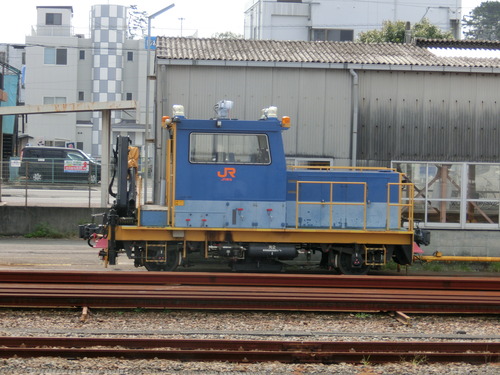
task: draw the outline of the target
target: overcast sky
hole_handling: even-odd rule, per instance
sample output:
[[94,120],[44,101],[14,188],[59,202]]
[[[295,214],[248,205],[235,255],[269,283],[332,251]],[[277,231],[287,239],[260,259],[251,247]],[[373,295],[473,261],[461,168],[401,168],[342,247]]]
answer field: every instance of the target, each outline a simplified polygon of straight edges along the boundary
[[[211,37],[214,33],[230,31],[239,34],[243,34],[244,10],[250,0],[174,0],[163,2],[157,0],[125,1],[117,0],[113,1],[83,0],[41,0],[17,0],[4,6],[0,12],[0,43],[14,43],[25,44],[25,35],[30,35],[32,26],[36,26],[36,6],[73,6],[73,19],[74,33],[89,35],[89,22],[91,6],[95,4],[114,4],[123,5],[138,4],[139,10],[152,14],[175,2],[174,7],[152,20],[152,35],[171,36],[180,36],[182,31],[182,36],[193,36],[196,32],[198,37]],[[463,14],[467,14],[475,7],[481,4],[482,0],[462,0]]]

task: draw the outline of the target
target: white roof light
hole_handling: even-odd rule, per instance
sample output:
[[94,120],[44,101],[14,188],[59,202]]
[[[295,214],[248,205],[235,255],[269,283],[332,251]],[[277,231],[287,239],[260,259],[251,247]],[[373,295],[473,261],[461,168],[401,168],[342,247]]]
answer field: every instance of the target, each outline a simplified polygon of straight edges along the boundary
[[184,117],[185,116],[184,111],[184,106],[180,105],[173,105],[173,117],[177,117],[180,116]]
[[262,109],[262,119],[269,118],[277,118],[277,107],[273,106],[272,106]]

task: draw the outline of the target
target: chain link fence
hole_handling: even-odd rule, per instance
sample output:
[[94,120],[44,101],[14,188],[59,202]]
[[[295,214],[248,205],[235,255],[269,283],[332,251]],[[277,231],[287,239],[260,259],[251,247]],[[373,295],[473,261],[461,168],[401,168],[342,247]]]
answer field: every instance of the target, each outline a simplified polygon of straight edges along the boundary
[[87,165],[59,159],[46,159],[38,161],[21,161],[17,158],[13,158],[9,161],[4,161],[1,166],[0,193],[0,203],[19,206],[49,206],[72,207],[101,207],[101,187],[100,183],[101,177],[101,165]]
[[[80,207],[102,207],[101,198],[102,192],[101,175],[102,164],[86,166],[58,159],[46,159],[42,161],[22,161],[15,156],[8,161],[4,161],[0,166],[0,205],[6,204],[16,206]],[[152,181],[150,170],[148,182],[149,198],[152,194]],[[114,198],[108,195],[109,188],[106,187],[106,198],[108,202],[108,206],[112,203]],[[110,176],[109,180],[111,183],[114,170],[113,162],[108,168]],[[116,178],[111,189],[116,194]]]

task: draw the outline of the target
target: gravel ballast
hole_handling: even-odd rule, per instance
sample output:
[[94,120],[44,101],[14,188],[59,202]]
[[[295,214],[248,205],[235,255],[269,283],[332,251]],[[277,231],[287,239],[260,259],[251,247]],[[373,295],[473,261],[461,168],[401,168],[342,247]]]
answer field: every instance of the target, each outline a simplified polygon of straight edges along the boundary
[[[0,336],[108,337],[180,338],[303,341],[459,341],[485,341],[500,342],[500,316],[427,315],[421,314],[411,315],[410,324],[403,324],[387,314],[379,313],[250,312],[194,311],[159,310],[91,310],[87,321],[81,322],[81,309],[8,309],[0,309]],[[428,364],[421,360],[380,365],[370,364],[369,358],[362,364],[350,364],[342,363],[329,365],[307,364],[284,364],[275,362],[254,364],[221,362],[186,362],[163,360],[128,360],[113,358],[87,358],[75,359],[53,358],[8,358],[0,360],[0,374],[188,374],[351,374],[364,375],[387,374],[481,374],[491,375],[500,373],[500,364],[471,365],[462,363]]]

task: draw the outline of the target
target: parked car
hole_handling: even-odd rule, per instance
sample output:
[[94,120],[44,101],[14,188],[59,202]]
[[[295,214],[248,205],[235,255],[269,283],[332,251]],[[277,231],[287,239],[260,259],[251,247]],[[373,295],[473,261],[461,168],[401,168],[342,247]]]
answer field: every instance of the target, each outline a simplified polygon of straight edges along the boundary
[[101,177],[101,164],[85,153],[81,150],[73,148],[38,146],[26,146],[21,153],[21,164],[19,172],[19,176],[28,178],[33,181],[38,182],[71,182],[96,183],[100,181]]

